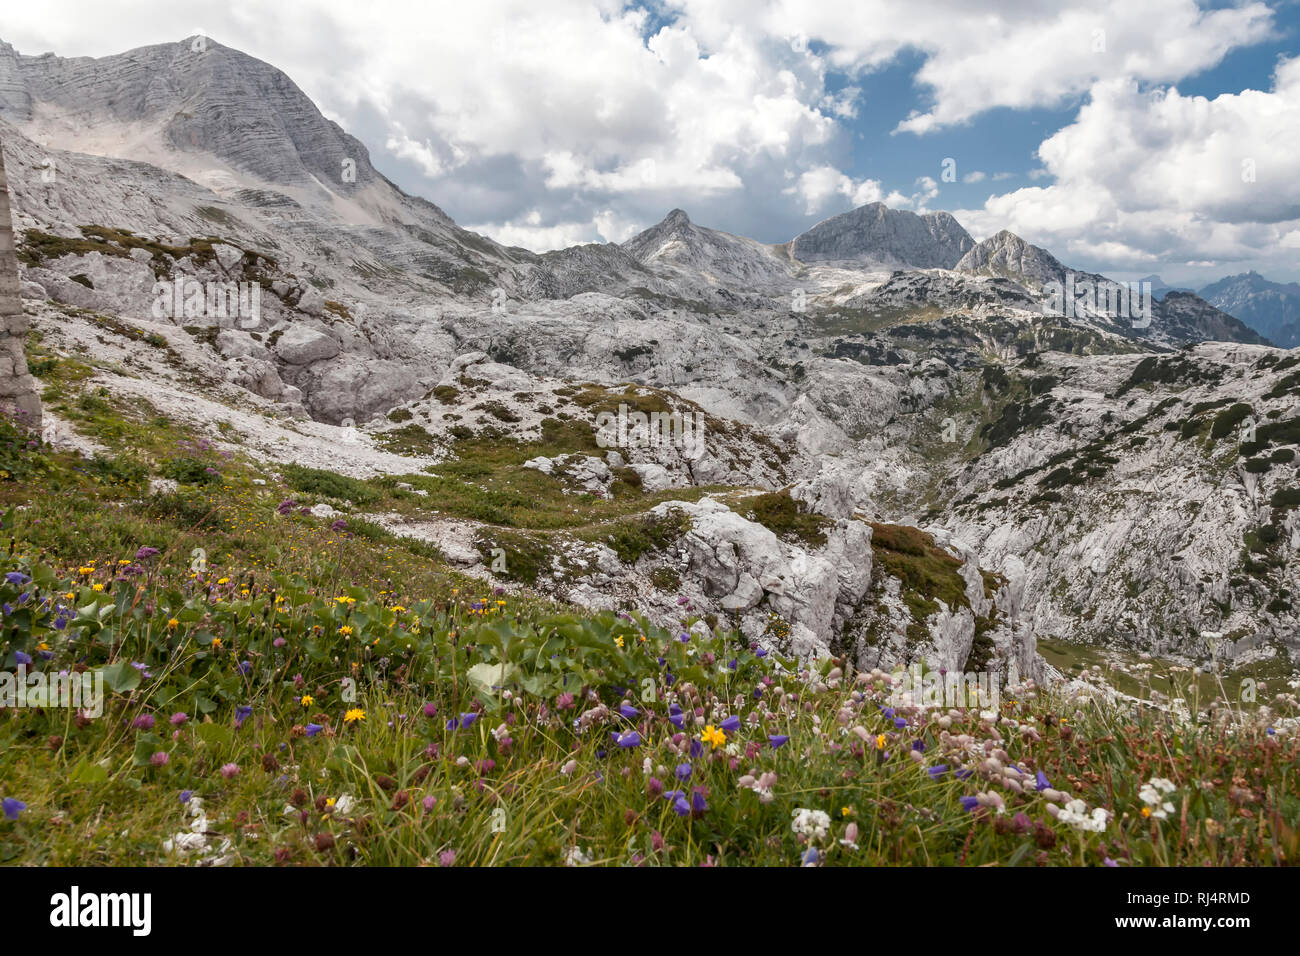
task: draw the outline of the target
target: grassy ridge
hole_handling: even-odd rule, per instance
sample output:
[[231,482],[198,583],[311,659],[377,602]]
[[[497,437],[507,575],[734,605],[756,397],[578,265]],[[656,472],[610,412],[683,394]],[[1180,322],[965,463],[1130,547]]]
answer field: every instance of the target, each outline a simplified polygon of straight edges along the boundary
[[[285,486],[150,412],[129,421],[105,395],[86,406],[67,395],[122,464],[110,470],[50,451],[11,425],[0,436],[2,546],[0,668],[99,673],[108,693],[100,718],[52,706],[0,711],[0,862],[12,864],[606,864],[613,865],[984,864],[1017,865],[1280,864],[1300,859],[1300,757],[1294,693],[1266,697],[1268,709],[1222,704],[1184,720],[1162,709],[1027,689],[994,708],[900,706],[887,674],[853,672],[832,659],[804,669],[726,631],[708,631],[684,604],[679,628],[657,628],[634,616],[573,612],[527,596],[502,596],[447,570],[434,551],[354,520],[304,514],[311,497],[359,493],[345,481],[287,470]],[[890,547],[922,589],[949,576],[930,546],[896,531]],[[144,479],[167,471],[180,483],[176,493],[146,494]],[[653,529],[631,529],[626,546],[653,545]]]

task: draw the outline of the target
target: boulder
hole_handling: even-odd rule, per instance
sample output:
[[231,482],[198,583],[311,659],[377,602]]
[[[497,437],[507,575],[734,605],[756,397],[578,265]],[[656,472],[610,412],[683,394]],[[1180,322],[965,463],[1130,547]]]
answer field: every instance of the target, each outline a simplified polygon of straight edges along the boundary
[[306,365],[336,357],[340,352],[340,344],[336,339],[321,330],[305,324],[296,324],[289,327],[280,337],[274,346],[276,355],[283,361],[292,365]]

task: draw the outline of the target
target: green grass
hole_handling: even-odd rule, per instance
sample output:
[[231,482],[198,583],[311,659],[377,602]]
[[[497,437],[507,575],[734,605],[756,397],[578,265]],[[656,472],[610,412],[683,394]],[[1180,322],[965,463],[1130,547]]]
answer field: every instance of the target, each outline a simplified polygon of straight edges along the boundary
[[737,507],[750,519],[757,522],[781,537],[796,541],[808,547],[820,547],[826,543],[826,528],[832,523],[826,517],[808,510],[807,506],[791,498],[787,489],[779,492],[766,493],[743,499]]
[[[529,448],[487,442],[459,456],[444,477],[446,498],[397,491],[394,479],[361,482],[317,470],[281,468],[288,485],[252,483],[267,471],[237,455],[220,459],[219,476],[155,496],[114,477],[130,460],[153,476],[170,456],[212,461],[200,438],[157,414],[85,388],[68,367],[47,379],[80,427],[101,437],[120,464],[93,469],[12,433],[0,492],[6,577],[0,576],[0,603],[7,604],[0,670],[28,654],[39,671],[88,669],[107,689],[102,716],[82,719],[63,706],[17,707],[0,720],[0,794],[27,804],[16,820],[0,819],[0,862],[11,865],[544,865],[579,860],[606,865],[797,865],[812,846],[826,865],[1270,865],[1300,860],[1300,750],[1294,694],[1271,685],[1266,713],[1231,698],[1211,716],[1182,719],[1149,704],[1130,707],[1032,692],[1003,696],[996,726],[977,709],[883,711],[891,701],[885,674],[855,672],[830,658],[807,666],[769,653],[714,620],[711,633],[679,640],[698,620],[687,610],[667,628],[634,616],[561,609],[526,592],[507,597],[449,571],[433,550],[351,517],[345,530],[278,504],[296,495],[440,509],[469,486],[496,491],[503,514],[528,524],[511,482]],[[552,524],[569,504],[588,539],[608,541],[625,561],[653,555],[686,529],[680,512],[649,523],[619,503],[577,502],[552,488],[533,505]],[[915,528],[873,525],[876,560],[906,581],[915,602],[965,600],[953,559]],[[1052,814],[1068,795],[1111,813],[1103,833],[1082,832]],[[1152,776],[1170,779],[1175,810],[1166,820],[1145,819],[1140,789]],[[800,809],[825,813],[825,833],[800,836],[791,824]],[[1015,789],[984,758],[1024,770],[1031,785]],[[175,843],[200,818],[206,846],[185,853]],[[1166,694],[1191,697],[1172,673]],[[1062,795],[1032,785],[1041,771]],[[636,732],[635,746],[619,747],[614,737]],[[546,559],[533,530],[537,568]]]

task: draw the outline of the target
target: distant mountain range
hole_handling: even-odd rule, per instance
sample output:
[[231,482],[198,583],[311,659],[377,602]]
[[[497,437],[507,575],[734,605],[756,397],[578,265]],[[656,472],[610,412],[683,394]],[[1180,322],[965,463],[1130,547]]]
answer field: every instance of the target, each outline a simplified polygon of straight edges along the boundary
[[1222,278],[1202,288],[1198,293],[1202,298],[1224,311],[1240,319],[1247,325],[1280,347],[1287,348],[1300,347],[1300,283],[1280,283],[1269,281],[1255,271]]

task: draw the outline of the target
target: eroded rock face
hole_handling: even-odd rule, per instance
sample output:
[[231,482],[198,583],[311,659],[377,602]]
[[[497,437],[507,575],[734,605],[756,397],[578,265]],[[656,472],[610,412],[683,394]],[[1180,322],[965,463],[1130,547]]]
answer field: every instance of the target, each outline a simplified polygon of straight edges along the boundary
[[9,200],[8,183],[3,160],[3,148],[0,144],[0,407],[17,415],[24,424],[39,433],[41,426],[41,406],[35,380],[28,370],[24,347],[29,322],[23,310]]

